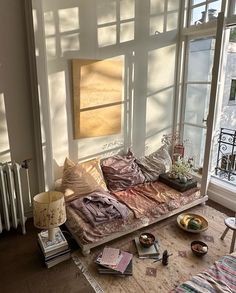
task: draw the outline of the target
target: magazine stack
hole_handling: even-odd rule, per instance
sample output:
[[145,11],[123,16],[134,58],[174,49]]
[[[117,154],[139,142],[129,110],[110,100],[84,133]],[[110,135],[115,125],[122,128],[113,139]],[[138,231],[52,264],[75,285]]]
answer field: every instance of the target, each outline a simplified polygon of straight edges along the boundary
[[119,250],[119,249],[109,247],[105,247],[101,253],[100,253],[95,261],[97,265],[98,272],[101,274],[110,274],[118,276],[131,276],[132,274],[132,260],[133,256],[131,253]]
[[48,231],[43,231],[38,234],[38,241],[40,248],[41,251],[44,258],[45,265],[49,268],[52,267],[57,264],[70,258],[70,249],[68,245],[68,243],[59,227],[58,228],[54,228],[56,229],[56,233],[55,238],[53,241],[48,240]]

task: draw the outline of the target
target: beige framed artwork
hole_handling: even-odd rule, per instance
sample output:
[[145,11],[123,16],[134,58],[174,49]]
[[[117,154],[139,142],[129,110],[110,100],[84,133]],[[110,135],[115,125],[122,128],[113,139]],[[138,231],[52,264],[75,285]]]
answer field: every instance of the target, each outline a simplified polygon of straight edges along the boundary
[[74,138],[76,139],[92,137],[96,137],[116,134],[121,132],[121,113],[122,109],[123,75],[123,60],[103,60],[73,59],[72,62],[73,84],[74,119]]

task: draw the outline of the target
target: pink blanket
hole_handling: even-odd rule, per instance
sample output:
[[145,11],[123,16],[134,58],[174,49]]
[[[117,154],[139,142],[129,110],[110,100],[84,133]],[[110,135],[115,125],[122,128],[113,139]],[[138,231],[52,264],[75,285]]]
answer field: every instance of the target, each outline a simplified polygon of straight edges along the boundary
[[136,218],[140,218],[146,215],[150,214],[154,216],[158,212],[160,215],[160,210],[164,205],[167,206],[171,204],[173,207],[173,209],[181,205],[181,199],[199,190],[197,188],[191,189],[185,192],[181,193],[170,187],[160,182],[156,181],[157,182],[151,182],[138,185],[134,186],[122,191],[113,192],[113,195],[121,202],[127,205],[135,214]]

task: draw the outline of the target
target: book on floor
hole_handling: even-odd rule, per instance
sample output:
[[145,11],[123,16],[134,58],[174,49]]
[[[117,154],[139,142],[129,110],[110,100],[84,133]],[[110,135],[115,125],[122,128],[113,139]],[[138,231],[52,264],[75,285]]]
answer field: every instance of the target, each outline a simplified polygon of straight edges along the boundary
[[57,249],[63,249],[61,250],[68,248],[68,243],[59,227],[58,228],[54,228],[56,229],[55,238],[53,241],[48,240],[48,231],[43,231],[38,234],[38,241],[44,254],[52,253]]
[[152,246],[148,248],[144,248],[140,243],[139,241],[139,237],[135,237],[135,239],[134,239],[138,254],[138,257],[141,258],[154,258],[156,259],[161,258],[160,253],[160,248],[157,242],[155,242]]
[[132,276],[133,269],[132,268],[132,259],[131,259],[127,267],[123,273],[121,273],[118,271],[116,271],[112,269],[102,266],[103,265],[98,265],[98,272],[101,274],[109,274],[117,276]]
[[[107,268],[108,269],[107,271],[108,273],[110,269],[111,270],[120,274],[124,274],[128,266],[131,261],[133,256],[131,253],[119,250],[119,249],[105,247],[103,251],[100,253],[95,261],[99,266],[100,267],[100,271],[102,270],[101,267],[104,267],[105,272]],[[111,259],[108,258],[108,255],[112,255]],[[105,257],[103,257],[103,252],[105,255]]]
[[62,251],[58,252],[55,254],[49,256],[45,256],[43,253],[42,255],[45,262],[54,259],[63,255],[71,252],[71,250],[72,249],[68,248]]
[[70,259],[71,255],[70,252],[70,251],[63,254],[56,257],[54,257],[50,259],[45,261],[45,266],[46,264],[47,268],[50,268],[66,260]]

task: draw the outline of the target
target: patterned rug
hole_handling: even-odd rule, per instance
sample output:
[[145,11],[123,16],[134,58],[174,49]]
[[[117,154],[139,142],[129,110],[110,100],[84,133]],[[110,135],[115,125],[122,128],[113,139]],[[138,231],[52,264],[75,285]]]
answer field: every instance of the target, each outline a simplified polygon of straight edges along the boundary
[[[209,226],[208,230],[200,234],[194,234],[186,232],[179,228],[176,221],[177,216],[164,220],[147,228],[137,231],[119,239],[111,242],[106,245],[128,251],[134,254],[133,261],[133,276],[125,277],[119,277],[108,275],[101,275],[97,272],[94,260],[104,246],[93,249],[90,255],[85,257],[78,251],[74,252],[72,256],[74,261],[88,280],[96,292],[119,293],[125,292],[146,293],[167,293],[180,283],[187,280],[192,276],[206,268],[222,256],[229,253],[229,249],[232,235],[229,231],[223,242],[220,237],[225,228],[224,220],[227,216],[208,206],[199,206],[188,210],[202,215],[208,220]],[[152,259],[138,259],[136,249],[134,242],[134,237],[145,231],[153,233],[158,238],[162,251],[167,249],[169,253],[174,253],[169,259],[169,266],[164,266],[159,262],[153,263]],[[194,256],[189,245],[194,240],[201,240],[207,243],[209,249],[206,255],[202,257]]]

